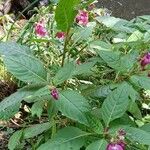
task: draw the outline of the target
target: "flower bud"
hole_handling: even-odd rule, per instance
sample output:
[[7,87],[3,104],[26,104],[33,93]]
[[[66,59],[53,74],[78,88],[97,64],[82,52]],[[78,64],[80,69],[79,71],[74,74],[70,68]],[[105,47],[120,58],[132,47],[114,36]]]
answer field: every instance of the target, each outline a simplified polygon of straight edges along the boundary
[[144,70],[145,66],[149,64],[150,64],[150,52],[146,53],[140,60],[140,63],[143,70]]
[[60,99],[59,98],[59,94],[57,89],[55,88],[54,87],[51,91],[51,96],[56,100]]
[[64,40],[65,36],[65,32],[57,32],[56,34],[56,38],[58,38],[60,40]]
[[124,149],[121,145],[112,143],[108,144],[108,145],[106,150],[124,150]]

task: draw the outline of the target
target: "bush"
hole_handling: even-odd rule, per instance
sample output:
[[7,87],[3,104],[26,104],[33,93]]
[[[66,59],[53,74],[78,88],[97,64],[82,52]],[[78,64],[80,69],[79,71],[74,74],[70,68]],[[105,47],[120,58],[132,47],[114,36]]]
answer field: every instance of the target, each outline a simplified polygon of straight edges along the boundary
[[0,43],[0,54],[2,55],[3,61],[8,71],[26,85],[10,96],[3,100],[0,104],[0,119],[4,120],[8,120],[13,117],[18,112],[22,102],[31,103],[30,113],[34,116],[41,118],[46,114],[46,119],[42,123],[29,126],[15,132],[11,137],[9,141],[8,148],[12,150],[16,149],[23,140],[34,139],[31,143],[32,149],[47,150],[51,149],[56,150],[77,150],[81,149],[92,150],[112,150],[115,148],[118,150],[128,149],[129,150],[137,149],[148,150],[150,146],[150,128],[148,110],[149,112],[149,97],[148,90],[150,89],[149,68],[150,61],[149,44],[150,37],[149,30],[149,22],[150,16],[142,16],[129,21],[105,15],[100,17],[99,10],[93,7],[92,1],[86,2],[78,0],[60,0],[56,8],[56,4],[41,8],[38,15],[34,16],[24,28],[17,42],[9,42]]

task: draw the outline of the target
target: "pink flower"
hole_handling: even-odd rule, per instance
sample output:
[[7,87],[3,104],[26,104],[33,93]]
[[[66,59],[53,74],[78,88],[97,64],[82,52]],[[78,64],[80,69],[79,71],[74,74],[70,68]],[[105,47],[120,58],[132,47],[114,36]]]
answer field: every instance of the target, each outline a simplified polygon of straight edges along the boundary
[[83,10],[79,10],[79,12],[77,16],[76,17],[76,22],[80,25],[86,26],[89,21],[89,17],[88,12]]
[[59,98],[59,94],[57,89],[55,88],[54,87],[51,91],[51,96],[56,100],[60,99]]
[[44,20],[41,21],[37,23],[36,22],[35,28],[35,32],[37,36],[39,36],[43,37],[47,35],[47,31],[45,27],[45,25],[43,21]]
[[140,60],[140,63],[143,70],[144,70],[145,66],[149,64],[150,64],[150,52],[146,53]]
[[110,143],[110,145],[109,143],[106,150],[124,150],[124,149],[121,145],[117,144]]
[[56,35],[57,38],[61,40],[64,40],[65,36],[65,32],[57,32]]
[[124,141],[121,141],[117,143],[123,148],[124,150],[126,145]]

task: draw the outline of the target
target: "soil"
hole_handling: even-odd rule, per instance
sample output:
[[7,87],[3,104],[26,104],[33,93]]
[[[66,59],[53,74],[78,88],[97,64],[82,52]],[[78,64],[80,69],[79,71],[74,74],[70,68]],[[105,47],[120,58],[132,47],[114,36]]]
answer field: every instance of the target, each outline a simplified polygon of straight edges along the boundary
[[127,19],[129,20],[137,16],[146,15],[150,15],[150,0],[98,0],[98,2],[97,6],[99,7],[103,7],[107,8],[112,11],[112,16],[114,16]]
[[[10,122],[8,122],[0,120],[0,150],[7,150],[8,138],[9,140],[10,135],[7,131],[7,127],[13,127],[17,128]],[[5,82],[1,80],[0,83],[0,101],[1,101],[6,97],[10,95],[16,91],[17,89],[17,85],[15,83],[11,82]]]

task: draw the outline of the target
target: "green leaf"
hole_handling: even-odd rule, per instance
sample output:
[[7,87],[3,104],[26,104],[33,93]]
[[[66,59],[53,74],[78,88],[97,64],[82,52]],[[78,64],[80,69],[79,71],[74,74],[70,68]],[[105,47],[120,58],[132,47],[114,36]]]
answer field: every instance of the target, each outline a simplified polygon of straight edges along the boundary
[[111,93],[108,96],[105,100],[102,106],[102,117],[104,121],[106,126],[108,126],[110,122],[114,120],[114,119],[121,118],[119,117],[123,116],[127,109],[128,108],[129,100],[127,90],[128,92],[128,84],[126,83],[122,83],[120,86]]
[[123,125],[127,126],[131,126],[136,127],[137,125],[136,124],[130,117],[126,112],[122,117],[117,119],[110,123],[110,127],[112,128],[112,127],[125,126]]
[[137,41],[142,40],[143,36],[143,32],[142,34],[138,29],[136,32],[135,30],[127,40],[127,42],[133,42]]
[[117,18],[110,16],[103,16],[101,17],[97,17],[96,20],[100,23],[104,24],[105,26],[110,28],[116,31],[119,31],[129,33],[133,33],[136,29],[133,28],[127,25],[130,23],[128,21],[123,19]]
[[109,66],[113,68],[117,71],[124,72],[129,71],[131,68],[132,70],[132,68],[134,64],[137,60],[137,53],[134,52],[126,54],[127,55],[121,55],[121,53],[120,52],[112,51],[103,51],[98,50],[97,52],[100,56]]
[[52,140],[47,141],[46,143],[40,146],[37,150],[49,150],[47,149],[56,150],[78,150],[84,145],[85,141],[85,137],[91,134],[89,133],[87,133],[77,128],[73,127],[67,127],[65,128],[64,128],[58,131]]
[[100,86],[96,87],[92,93],[91,94],[92,97],[101,98],[102,97],[106,97],[116,88],[117,88],[118,85],[116,84],[110,84],[108,85]]
[[90,107],[87,100],[80,94],[75,91],[69,90],[64,91],[60,92],[60,96],[59,100],[56,101],[56,106],[58,110],[62,112],[62,114],[72,119],[84,124],[88,124],[87,118],[86,117],[85,112],[88,112],[90,109]]
[[90,72],[92,67],[95,65],[96,61],[92,61],[94,62],[89,62],[78,65],[77,64],[74,70],[73,75],[75,75],[86,74]]
[[25,82],[39,83],[40,82],[46,82],[47,78],[47,74],[45,69],[43,65],[38,59],[34,57],[32,53],[31,53],[29,48],[21,45],[14,42],[7,42],[5,43],[0,43],[0,53],[3,57],[4,63],[9,72],[10,72],[17,78]]
[[132,83],[137,86],[146,90],[149,90],[150,88],[150,78],[145,76],[143,76],[133,75],[133,77],[132,75],[130,79],[131,83]]
[[83,40],[87,40],[92,34],[93,30],[96,25],[96,23],[94,22],[90,22],[87,27],[83,27],[85,28],[81,27],[74,33],[72,37],[74,41],[74,44],[78,42],[78,41],[81,42]]
[[37,116],[40,118],[42,114],[43,110],[43,108],[45,104],[46,101],[44,100],[40,101],[38,101],[33,104],[31,110],[32,116],[36,115]]
[[21,138],[23,134],[23,130],[19,130],[21,131],[16,131],[10,138],[8,144],[8,149],[11,150],[15,150],[16,148],[20,143]]
[[149,133],[150,133],[150,123],[147,123],[140,128],[140,129],[145,131]]
[[49,130],[52,126],[54,124],[50,124],[48,121],[47,123],[45,123],[33,125],[31,127],[27,128],[26,127],[23,131],[23,138],[26,139],[34,137],[42,133],[47,130]]
[[72,62],[70,63],[65,64],[65,66],[59,69],[59,70],[56,74],[53,80],[53,81],[56,85],[60,84],[69,79],[72,77],[75,66],[76,65]]
[[132,51],[129,53],[125,55],[120,52],[116,51],[115,52],[112,48],[112,45],[108,43],[106,43],[102,41],[96,40],[98,41],[91,42],[90,47],[95,49],[98,54],[104,61],[105,63],[106,61],[107,65],[113,68],[117,71],[125,72],[130,70],[131,68],[132,70],[133,64],[137,62],[138,52]]
[[135,141],[140,143],[141,144],[150,145],[150,133],[147,132],[137,128],[130,127],[126,127],[126,131],[127,133],[126,137],[130,139],[131,141]]
[[87,112],[86,117],[88,121],[88,125],[89,123],[88,127],[89,126],[91,130],[98,134],[102,134],[104,130],[103,126],[100,120],[100,119],[93,115],[89,113],[88,114]]
[[85,149],[87,150],[106,150],[107,146],[107,140],[106,142],[103,138],[103,140],[99,140],[92,143]]
[[139,94],[133,87],[130,83],[128,83],[129,87],[128,85],[128,92],[129,96],[133,103],[134,101],[135,103],[135,101],[140,99],[140,95]]
[[89,62],[78,65],[73,62],[72,62],[65,64],[66,65],[58,70],[60,71],[58,71],[53,79],[54,84],[56,85],[60,84],[69,79],[73,77],[74,76],[90,72],[91,68],[95,65],[96,61],[95,60],[90,62]]
[[136,103],[136,102],[131,101],[129,105],[128,111],[137,119],[141,120],[142,119],[142,115],[140,110],[137,104]]
[[101,51],[101,50],[104,51],[108,51],[112,50],[112,45],[109,43],[104,42],[100,40],[95,40],[91,42],[90,43],[90,48],[92,48],[97,49]]
[[21,101],[27,97],[32,95],[32,94],[43,86],[44,85],[38,84],[40,85],[35,84],[37,85],[29,85],[19,90],[15,93],[4,99],[0,104],[0,119],[5,120],[7,120],[14,116],[19,110],[20,105]]
[[25,101],[29,103],[40,101],[45,100],[51,100],[51,98],[49,86],[44,86],[46,87],[43,87],[38,90],[32,95],[29,96],[25,98]]
[[60,0],[56,9],[55,16],[55,17],[57,24],[58,29],[60,29],[62,31],[67,32],[67,31],[72,25],[74,21],[74,19],[77,13],[76,8],[76,7],[80,2],[80,0]]

